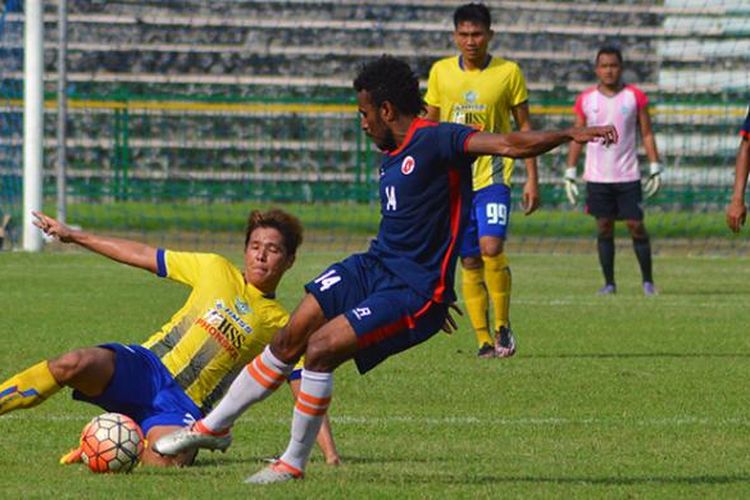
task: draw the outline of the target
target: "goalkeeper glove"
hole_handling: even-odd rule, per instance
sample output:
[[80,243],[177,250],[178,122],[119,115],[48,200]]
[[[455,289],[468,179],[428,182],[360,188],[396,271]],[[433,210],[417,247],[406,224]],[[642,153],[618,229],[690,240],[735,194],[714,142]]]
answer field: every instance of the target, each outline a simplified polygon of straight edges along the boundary
[[656,162],[651,162],[649,168],[649,176],[645,183],[644,188],[646,199],[650,198],[656,194],[659,190],[661,185],[661,180],[660,176],[661,172],[661,167],[660,163]]
[[576,204],[579,192],[576,183],[576,167],[568,167],[565,171],[564,178],[565,188],[567,197],[569,201],[572,205]]

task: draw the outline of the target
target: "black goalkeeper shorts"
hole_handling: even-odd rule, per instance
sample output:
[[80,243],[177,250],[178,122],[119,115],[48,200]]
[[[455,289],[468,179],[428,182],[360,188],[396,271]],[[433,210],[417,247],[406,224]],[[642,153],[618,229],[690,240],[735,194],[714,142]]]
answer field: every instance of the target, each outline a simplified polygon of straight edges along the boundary
[[641,181],[618,183],[603,183],[587,182],[586,212],[597,218],[606,218],[620,220],[643,220],[644,214],[642,207],[642,196]]

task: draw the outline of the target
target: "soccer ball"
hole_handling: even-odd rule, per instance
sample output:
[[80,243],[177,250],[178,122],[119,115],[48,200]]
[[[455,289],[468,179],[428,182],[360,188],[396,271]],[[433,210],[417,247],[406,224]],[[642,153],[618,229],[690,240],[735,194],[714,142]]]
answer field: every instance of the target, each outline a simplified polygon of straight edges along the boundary
[[94,473],[109,473],[130,472],[138,462],[144,450],[144,438],[140,427],[128,416],[117,413],[105,413],[94,418],[84,427],[81,437],[82,460]]

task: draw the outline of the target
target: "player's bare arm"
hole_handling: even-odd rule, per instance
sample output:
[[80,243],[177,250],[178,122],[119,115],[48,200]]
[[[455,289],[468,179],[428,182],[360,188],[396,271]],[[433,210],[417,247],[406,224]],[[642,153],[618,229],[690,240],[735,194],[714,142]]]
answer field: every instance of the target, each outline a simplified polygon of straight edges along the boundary
[[64,243],[74,243],[116,261],[153,272],[157,272],[157,249],[142,243],[129,240],[101,236],[88,232],[74,229],[41,212],[33,211],[35,219],[32,223],[47,235],[55,238]]
[[476,155],[493,155],[514,158],[525,158],[539,155],[551,150],[560,145],[572,141],[580,144],[599,139],[606,145],[616,143],[618,139],[617,131],[612,125],[595,127],[571,128],[559,131],[540,131],[514,132],[506,134],[497,134],[481,132],[470,137],[467,144],[467,152]]
[[427,105],[426,108],[426,112],[425,119],[433,121],[438,122],[440,117],[440,108],[438,107]]
[[651,124],[650,114],[647,106],[645,106],[638,111],[637,118],[642,139],[647,156],[649,160],[649,171],[647,180],[644,186],[644,192],[647,198],[654,196],[659,191],[661,184],[661,168],[654,135]]
[[[540,206],[540,199],[538,181],[538,170],[536,158],[527,158],[525,162],[527,174],[527,180],[524,186],[523,193],[522,204],[525,216],[532,213]],[[532,127],[528,102],[526,101],[511,108],[512,115],[519,131],[532,131]]]
[[[577,163],[582,150],[582,144],[571,142],[569,146],[567,162],[567,166],[564,175],[564,182],[566,195],[571,205],[576,205],[580,193],[576,184],[577,172]],[[586,117],[576,114],[575,116],[574,127],[586,127]]]
[[744,224],[747,216],[747,208],[744,200],[748,177],[750,170],[750,141],[743,137],[740,144],[736,159],[735,170],[735,178],[733,192],[731,200],[726,210],[726,220],[727,224],[732,231],[737,233]]
[[658,163],[659,159],[649,111],[648,106],[645,106],[638,111],[638,120],[642,141],[649,161],[653,163]]
[[[569,144],[567,164],[569,168],[571,167],[575,168],[577,164],[581,154],[582,150],[582,144],[574,142]],[[573,126],[575,128],[586,127],[586,118],[577,114]]]

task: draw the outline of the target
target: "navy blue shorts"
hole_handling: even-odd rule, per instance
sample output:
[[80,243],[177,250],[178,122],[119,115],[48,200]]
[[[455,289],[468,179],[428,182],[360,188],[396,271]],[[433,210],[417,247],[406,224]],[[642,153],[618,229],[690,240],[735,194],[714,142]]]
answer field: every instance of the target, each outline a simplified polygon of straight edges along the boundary
[[434,302],[418,294],[383,265],[380,260],[369,254],[355,254],[342,261],[331,266],[314,280],[305,285],[305,289],[316,298],[325,316],[329,321],[343,313],[358,336],[359,350],[354,358],[359,372],[363,374],[376,366],[390,356],[405,350],[428,339],[440,330],[446,318],[448,308],[443,304]]
[[511,210],[511,191],[509,187],[503,184],[494,184],[474,192],[470,214],[462,240],[460,254],[461,258],[472,257],[477,257],[481,255],[479,239],[484,236],[490,236],[502,239],[506,239]]
[[633,220],[640,221],[644,219],[644,213],[642,207],[642,190],[640,181],[619,183],[601,183],[587,182],[586,212],[595,217],[620,220]]
[[115,352],[115,370],[111,381],[103,393],[95,397],[89,397],[77,391],[73,392],[73,399],[94,404],[110,412],[122,413],[129,416],[139,424],[145,436],[152,427],[163,425],[185,426],[203,417],[200,410],[176,382],[171,374],[154,353],[139,345],[127,345],[112,343],[98,346]]

